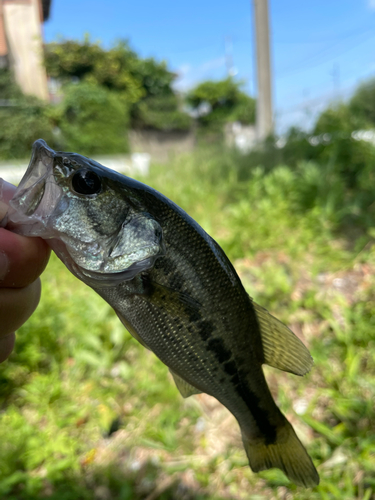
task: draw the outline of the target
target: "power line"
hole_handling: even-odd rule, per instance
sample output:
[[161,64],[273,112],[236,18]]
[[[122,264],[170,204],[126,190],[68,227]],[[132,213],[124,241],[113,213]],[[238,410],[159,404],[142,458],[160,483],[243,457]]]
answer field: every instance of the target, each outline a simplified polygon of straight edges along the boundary
[[283,78],[302,71],[306,69],[310,69],[330,61],[332,58],[336,58],[350,51],[354,48],[370,40],[375,37],[375,34],[372,30],[372,35],[362,40],[355,44],[353,44],[348,48],[334,55],[316,62],[311,63],[311,61],[321,55],[326,53],[341,43],[341,41],[329,47],[326,47],[320,51],[316,53],[311,55],[310,57],[306,57],[298,63],[292,65],[287,68],[276,73],[277,78]]
[[345,40],[366,32],[375,30],[373,25],[366,27],[368,23],[364,23],[361,27],[337,35],[333,37],[324,38],[320,38],[316,40],[299,39],[287,40],[279,40],[275,35],[275,43],[286,44],[312,44],[320,43],[333,42]]

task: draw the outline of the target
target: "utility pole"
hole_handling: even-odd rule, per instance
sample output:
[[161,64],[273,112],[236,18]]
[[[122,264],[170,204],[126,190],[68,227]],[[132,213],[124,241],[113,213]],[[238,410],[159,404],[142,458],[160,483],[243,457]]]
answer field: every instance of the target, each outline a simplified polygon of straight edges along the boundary
[[268,10],[268,0],[253,0],[255,25],[256,41],[257,75],[257,104],[256,121],[257,138],[260,142],[268,137],[273,131],[272,94],[271,80],[270,57],[269,25]]

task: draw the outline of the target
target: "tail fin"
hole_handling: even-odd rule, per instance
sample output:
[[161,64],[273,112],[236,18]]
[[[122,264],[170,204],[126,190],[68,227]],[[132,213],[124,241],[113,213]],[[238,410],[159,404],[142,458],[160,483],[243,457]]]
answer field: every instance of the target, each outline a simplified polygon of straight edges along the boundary
[[242,433],[243,442],[249,461],[250,468],[255,472],[276,467],[283,471],[290,480],[298,485],[306,487],[312,487],[319,484],[319,476],[311,459],[289,423],[285,420],[282,426],[278,429],[276,441],[272,444],[266,444],[257,440],[256,442],[250,440]]

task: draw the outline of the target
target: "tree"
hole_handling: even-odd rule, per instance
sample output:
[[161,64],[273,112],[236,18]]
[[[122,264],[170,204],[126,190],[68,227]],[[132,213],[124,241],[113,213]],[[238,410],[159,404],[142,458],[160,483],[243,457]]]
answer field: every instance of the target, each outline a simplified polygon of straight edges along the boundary
[[375,127],[375,79],[372,79],[359,86],[349,102],[349,108],[351,113],[359,120],[366,123],[370,127]]
[[[319,160],[327,165],[332,165],[335,170],[350,188],[354,188],[358,185],[358,180],[370,164],[373,168],[374,162],[374,149],[373,145],[367,142],[355,139],[352,133],[367,127],[369,123],[366,119],[363,107],[358,106],[356,111],[351,102],[349,105],[342,103],[329,107],[321,113],[317,121],[313,132],[316,136],[320,135],[323,139],[323,143],[319,147]],[[362,94],[357,92],[353,98]],[[353,101],[359,103],[359,99]]]
[[222,127],[225,122],[234,121],[239,121],[245,124],[253,124],[255,121],[255,100],[246,94],[241,90],[242,82],[237,82],[231,78],[217,81],[207,81],[200,84],[187,94],[187,102],[198,115],[198,122],[204,127]]
[[339,134],[347,136],[351,134],[355,130],[366,127],[366,122],[360,114],[353,112],[352,108],[343,102],[330,106],[321,113],[318,118],[313,131],[313,135],[326,134],[337,135]]
[[55,108],[51,110],[50,116],[57,124],[61,132],[59,147],[64,150],[78,151],[82,154],[87,155],[123,153],[128,151],[127,132],[129,114],[126,100],[122,99],[117,93],[97,84],[85,81],[67,85],[63,101]]
[[[120,41],[112,48],[108,50],[103,49],[99,43],[93,43],[87,36],[83,42],[75,41],[68,41],[56,42],[46,45],[45,56],[45,62],[48,75],[55,78],[65,85],[74,81],[84,82],[101,86],[112,92],[116,92],[122,102],[127,103],[126,108],[130,115],[130,122],[133,127],[162,129],[189,128],[190,124],[189,116],[181,111],[179,101],[172,88],[172,84],[176,75],[169,70],[165,61],[157,62],[152,58],[142,59],[131,49],[126,41]],[[164,113],[163,102],[169,111]]]
[[45,63],[48,75],[65,84],[75,81],[87,82],[103,86],[110,90],[121,92],[126,100],[131,103],[137,102],[141,98],[145,91],[142,87],[142,83],[133,70],[138,61],[138,56],[128,46],[126,42],[120,42],[114,47],[107,51],[102,48],[99,43],[93,43],[86,36],[83,42],[71,40],[50,43],[45,46]]

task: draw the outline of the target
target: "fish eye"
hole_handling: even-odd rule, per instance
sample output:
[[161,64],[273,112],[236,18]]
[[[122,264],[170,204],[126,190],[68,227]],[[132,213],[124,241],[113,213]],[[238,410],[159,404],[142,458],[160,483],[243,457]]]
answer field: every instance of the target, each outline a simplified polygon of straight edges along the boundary
[[73,190],[78,194],[89,195],[97,194],[101,189],[101,180],[99,176],[95,172],[88,170],[78,170],[73,176],[71,181]]

